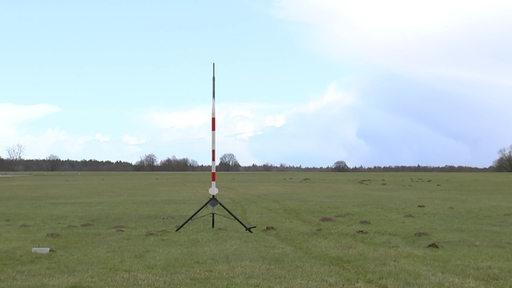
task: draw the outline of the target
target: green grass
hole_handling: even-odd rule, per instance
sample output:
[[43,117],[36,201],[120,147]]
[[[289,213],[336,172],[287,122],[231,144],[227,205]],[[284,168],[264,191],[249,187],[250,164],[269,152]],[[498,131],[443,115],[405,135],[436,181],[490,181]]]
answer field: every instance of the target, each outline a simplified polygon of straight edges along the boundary
[[[0,177],[0,287],[338,287],[508,287],[512,281],[512,174],[480,173],[222,173],[218,175],[219,199],[247,225],[257,225],[254,234],[246,232],[237,222],[217,216],[215,229],[211,229],[211,220],[208,208],[201,214],[206,216],[189,223],[178,232],[173,230],[208,199],[209,173],[37,173],[21,177]],[[33,254],[30,249],[35,246],[52,247],[57,251],[49,254]],[[429,243],[437,243],[441,248],[426,248]],[[215,212],[228,216],[219,206]],[[425,236],[414,236],[418,232],[424,232]]]

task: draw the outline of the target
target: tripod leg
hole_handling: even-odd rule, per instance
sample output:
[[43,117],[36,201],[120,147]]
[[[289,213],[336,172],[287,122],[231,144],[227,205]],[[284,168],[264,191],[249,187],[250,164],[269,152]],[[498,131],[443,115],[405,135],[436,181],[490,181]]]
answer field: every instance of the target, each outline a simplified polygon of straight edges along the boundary
[[255,228],[257,226],[248,227],[234,214],[225,206],[217,199],[219,205],[225,210],[240,224],[245,228],[245,230],[251,233],[253,233],[253,231],[251,229]]
[[[205,203],[194,213],[183,223],[174,231],[176,232],[178,231],[184,226],[195,216],[205,207],[208,205],[213,198],[211,198]],[[212,216],[213,218],[213,213]],[[212,224],[213,226],[213,221]]]

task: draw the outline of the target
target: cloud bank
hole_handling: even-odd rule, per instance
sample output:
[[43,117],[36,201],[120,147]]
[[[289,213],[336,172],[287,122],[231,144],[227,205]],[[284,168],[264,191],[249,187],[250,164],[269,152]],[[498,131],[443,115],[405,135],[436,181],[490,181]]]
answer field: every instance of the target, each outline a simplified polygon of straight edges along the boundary
[[442,165],[446,164],[487,166],[491,164],[499,148],[508,146],[512,139],[505,126],[512,121],[512,114],[506,111],[512,106],[512,56],[512,40],[509,36],[512,31],[512,4],[507,1],[411,1],[393,0],[389,1],[279,0],[274,2],[274,16],[298,25],[298,32],[306,44],[319,54],[336,61],[345,72],[358,82],[357,93],[360,101],[359,112],[353,120],[358,124],[356,133],[367,147],[368,154],[357,157],[362,165],[386,165],[401,164]]
[[0,103],[0,130],[2,133],[0,140],[0,148],[6,149],[13,145],[20,144],[24,146],[24,158],[32,159],[39,158],[45,158],[51,154],[56,155],[62,158],[79,159],[83,158],[104,160],[109,159],[110,152],[115,150],[111,144],[111,137],[102,133],[80,134],[74,135],[59,128],[57,123],[52,126],[42,125],[46,128],[40,128],[39,122],[47,123],[49,117],[62,111],[61,107],[55,105],[45,104],[37,104],[27,105],[4,103]]
[[431,79],[444,78],[452,78],[464,81],[475,81],[482,84],[512,86],[512,73],[509,68],[512,61],[509,51],[512,47],[512,40],[508,36],[512,30],[511,20],[512,4],[508,1],[493,0],[485,1],[439,1],[413,1],[397,0],[385,1],[365,0],[361,1],[313,0],[280,0],[275,2],[275,13],[281,18],[302,23],[306,26],[304,31],[310,45],[331,57],[344,61],[371,64],[387,70]]
[[[357,97],[349,92],[340,91],[335,83],[329,86],[326,91],[312,97],[309,102],[283,105],[277,105],[269,103],[219,103],[216,108],[217,128],[217,144],[218,154],[234,153],[243,165],[271,163],[284,163],[290,165],[301,165],[306,162],[316,165],[329,165],[334,163],[333,159],[346,159],[349,155],[348,150],[364,149],[364,145],[357,136],[355,124],[351,119],[352,114],[349,109],[357,104]],[[210,106],[179,111],[149,111],[142,117],[152,132],[154,142],[167,146],[168,150],[183,155],[192,150],[190,157],[202,163],[201,159],[208,159],[210,140]],[[324,135],[331,135],[328,139]]]

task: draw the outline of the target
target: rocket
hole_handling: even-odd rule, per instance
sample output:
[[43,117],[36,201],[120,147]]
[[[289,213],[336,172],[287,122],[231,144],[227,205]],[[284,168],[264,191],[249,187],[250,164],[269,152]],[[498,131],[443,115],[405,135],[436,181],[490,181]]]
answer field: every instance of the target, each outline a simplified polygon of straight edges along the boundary
[[216,139],[215,135],[216,129],[215,106],[215,63],[213,63],[212,89],[212,118],[211,122],[212,132],[211,138],[212,152],[212,157],[211,180],[211,186],[209,190],[209,194],[211,194],[213,198],[218,193],[218,189],[216,186],[216,155],[215,151],[216,147]]
[[217,205],[219,205],[241,225],[245,228],[246,231],[253,233],[252,229],[257,226],[247,226],[233,213],[223,204],[220,201],[215,195],[218,193],[218,189],[216,186],[216,140],[215,135],[216,129],[215,106],[215,63],[213,63],[212,91],[212,116],[211,125],[212,137],[211,141],[212,145],[212,157],[211,180],[211,186],[209,189],[209,193],[211,196],[206,203],[205,203],[184,222],[178,227],[177,226],[176,232],[182,228],[207,206],[210,205],[211,207],[211,211],[212,229],[215,225],[215,214],[216,214],[214,210]]

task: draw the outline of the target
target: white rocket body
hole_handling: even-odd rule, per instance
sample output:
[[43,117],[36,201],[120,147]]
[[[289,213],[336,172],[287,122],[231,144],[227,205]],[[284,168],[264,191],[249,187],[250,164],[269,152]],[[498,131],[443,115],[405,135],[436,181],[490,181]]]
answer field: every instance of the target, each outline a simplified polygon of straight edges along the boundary
[[212,176],[212,180],[211,186],[208,193],[214,196],[218,193],[218,189],[216,186],[216,156],[215,152],[216,146],[215,148],[216,141],[215,134],[216,130],[215,107],[215,63],[213,63],[213,67],[212,88],[212,166],[211,170]]

